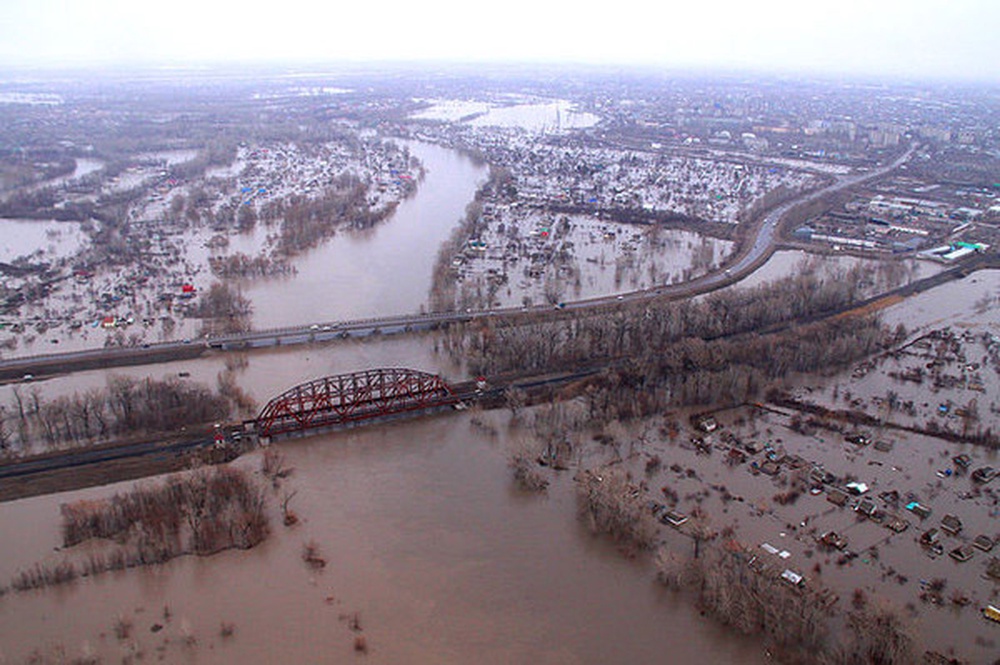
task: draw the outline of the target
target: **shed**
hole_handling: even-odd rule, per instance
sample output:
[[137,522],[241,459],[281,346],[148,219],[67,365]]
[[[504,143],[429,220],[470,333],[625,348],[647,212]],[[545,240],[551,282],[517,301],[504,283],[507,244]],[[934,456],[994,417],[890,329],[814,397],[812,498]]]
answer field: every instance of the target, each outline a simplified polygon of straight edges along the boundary
[[711,415],[704,415],[696,418],[696,427],[706,433],[710,433],[714,431],[718,428],[718,421]]
[[672,510],[663,514],[661,521],[674,527],[679,527],[688,521],[688,517],[681,513]]
[[999,473],[992,467],[987,466],[976,469],[972,474],[972,480],[978,483],[985,484],[991,481]]
[[909,522],[896,515],[890,515],[888,520],[885,522],[884,526],[889,529],[895,532],[900,533],[906,530],[909,526]]
[[956,515],[948,514],[942,518],[941,529],[953,536],[959,535],[957,534],[961,532],[963,526],[961,521]]
[[735,448],[730,448],[727,454],[727,461],[731,464],[736,465],[741,464],[746,461],[746,454],[738,449],[734,447]]
[[995,542],[989,537],[984,534],[980,534],[974,539],[972,544],[977,548],[984,552],[989,552],[993,549]]
[[856,482],[851,482],[846,485],[846,490],[852,494],[859,496],[864,494],[868,492],[869,488],[867,484],[862,482],[858,482],[854,481]]
[[781,579],[794,587],[799,587],[803,585],[804,579],[801,575],[787,568],[781,575]]
[[939,542],[939,530],[936,528],[931,528],[923,533],[920,538],[920,544],[926,546],[932,546]]
[[989,577],[995,580],[1000,580],[1000,558],[996,557],[992,557],[990,561],[987,563],[986,574]]
[[870,437],[866,435],[858,433],[845,436],[845,440],[857,446],[862,447],[869,445],[871,441]]
[[957,561],[962,562],[967,562],[972,558],[974,550],[971,545],[963,545],[949,552],[949,556],[950,556]]
[[822,469],[818,468],[813,468],[809,474],[809,479],[813,484],[820,485],[824,484],[826,481],[826,473]]
[[830,488],[827,493],[826,498],[827,500],[835,505],[842,507],[846,505],[849,499],[848,494],[839,488]]
[[855,512],[856,512],[869,518],[875,518],[877,511],[877,507],[874,501],[868,499],[860,500],[855,508]]
[[821,537],[820,542],[825,546],[839,550],[844,550],[847,546],[847,539],[833,531],[828,531]]

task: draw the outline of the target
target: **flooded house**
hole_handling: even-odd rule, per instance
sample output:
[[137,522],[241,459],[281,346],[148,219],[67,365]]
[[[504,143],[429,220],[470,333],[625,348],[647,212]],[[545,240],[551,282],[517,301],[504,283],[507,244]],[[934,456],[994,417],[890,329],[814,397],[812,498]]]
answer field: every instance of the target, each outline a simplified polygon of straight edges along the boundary
[[948,514],[942,518],[941,529],[952,536],[957,536],[961,531],[963,527],[961,520],[956,515]]

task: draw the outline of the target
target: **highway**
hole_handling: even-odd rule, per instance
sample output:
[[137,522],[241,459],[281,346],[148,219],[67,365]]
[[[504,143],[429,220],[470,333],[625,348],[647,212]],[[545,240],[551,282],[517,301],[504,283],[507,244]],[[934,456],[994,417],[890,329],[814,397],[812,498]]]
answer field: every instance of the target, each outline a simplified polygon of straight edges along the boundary
[[[0,380],[9,381],[89,369],[146,364],[196,357],[209,350],[236,350],[330,341],[339,338],[428,330],[452,323],[487,317],[505,317],[522,316],[526,313],[550,313],[551,306],[536,306],[529,308],[517,307],[478,311],[408,314],[348,321],[322,322],[199,339],[161,342],[132,347],[91,349],[0,360]],[[772,209],[754,229],[752,242],[746,242],[735,257],[716,271],[686,282],[618,295],[603,296],[560,304],[556,309],[577,311],[600,308],[622,302],[639,302],[652,299],[679,299],[700,295],[744,279],[764,264],[774,251],[778,230],[785,215],[792,209],[853,186],[884,176],[909,160],[918,147],[914,143],[905,153],[889,164],[867,172],[840,177],[830,185],[807,192]]]

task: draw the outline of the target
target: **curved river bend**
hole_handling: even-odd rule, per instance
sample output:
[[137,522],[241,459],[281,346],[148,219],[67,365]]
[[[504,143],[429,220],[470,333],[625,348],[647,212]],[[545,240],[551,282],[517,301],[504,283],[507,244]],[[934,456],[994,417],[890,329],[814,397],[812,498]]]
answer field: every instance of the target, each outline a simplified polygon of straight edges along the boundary
[[[255,550],[177,559],[165,565],[80,580],[67,586],[0,596],[0,662],[22,662],[36,652],[50,658],[95,655],[110,663],[141,652],[146,661],[224,663],[284,662],[297,663],[358,662],[348,617],[358,612],[372,663],[765,663],[759,643],[735,637],[697,615],[691,604],[658,587],[647,564],[626,559],[605,540],[592,537],[577,524],[571,478],[560,475],[547,496],[527,496],[512,490],[504,437],[506,412],[490,412],[477,417],[496,423],[496,437],[473,425],[470,414],[392,424],[280,444],[294,473],[271,499],[273,536]],[[254,283],[246,289],[256,306],[255,327],[416,311],[426,303],[437,247],[450,234],[486,171],[452,150],[417,143],[411,147],[430,172],[415,197],[402,203],[391,220],[361,235],[341,234],[303,259],[295,278]],[[438,363],[425,337],[253,354],[241,379],[259,400],[305,378],[372,365]],[[59,504],[83,498],[101,498],[132,485],[128,483],[0,504],[0,585],[35,562],[60,562]],[[172,363],[164,371],[190,370],[193,376],[211,381],[221,360]],[[322,572],[310,571],[299,557],[304,543],[313,539],[329,563]],[[291,505],[303,521],[291,529],[282,526],[276,508],[285,491],[296,492]],[[87,372],[54,382],[103,384],[104,372]],[[119,641],[113,630],[119,617],[131,624],[130,637]],[[257,470],[261,458],[255,453],[235,463]],[[236,628],[229,638],[219,634],[223,622]]]
[[402,202],[388,220],[362,232],[341,232],[320,247],[296,259],[297,274],[289,278],[253,281],[244,287],[244,292],[254,303],[253,328],[265,329],[298,323],[363,318],[417,312],[428,303],[433,268],[440,247],[457,225],[480,183],[486,179],[487,169],[456,151],[431,144],[413,142],[407,144],[412,154],[420,159],[428,172],[414,196]]

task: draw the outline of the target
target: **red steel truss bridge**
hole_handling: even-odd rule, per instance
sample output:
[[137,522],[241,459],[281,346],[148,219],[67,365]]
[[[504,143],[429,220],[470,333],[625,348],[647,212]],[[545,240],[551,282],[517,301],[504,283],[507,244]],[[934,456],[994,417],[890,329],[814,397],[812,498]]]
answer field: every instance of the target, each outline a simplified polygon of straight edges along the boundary
[[369,370],[321,378],[293,387],[271,400],[261,411],[256,420],[256,429],[259,437],[274,437],[319,428],[332,427],[404,413],[424,410],[456,404],[460,398],[448,384],[436,375],[410,369],[392,368]]

